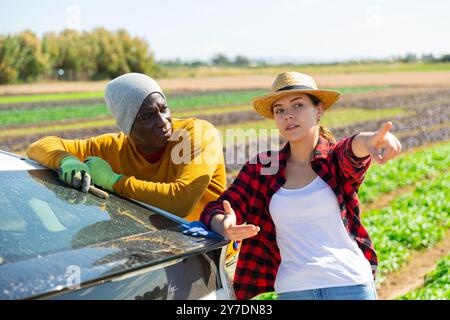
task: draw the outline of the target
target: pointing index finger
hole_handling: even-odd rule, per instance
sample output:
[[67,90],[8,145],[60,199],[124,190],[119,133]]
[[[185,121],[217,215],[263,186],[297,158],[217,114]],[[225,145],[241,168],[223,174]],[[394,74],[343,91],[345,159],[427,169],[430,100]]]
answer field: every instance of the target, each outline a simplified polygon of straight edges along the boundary
[[382,137],[384,137],[389,131],[392,127],[393,125],[391,121],[389,121],[384,123],[382,128],[379,131],[378,135]]

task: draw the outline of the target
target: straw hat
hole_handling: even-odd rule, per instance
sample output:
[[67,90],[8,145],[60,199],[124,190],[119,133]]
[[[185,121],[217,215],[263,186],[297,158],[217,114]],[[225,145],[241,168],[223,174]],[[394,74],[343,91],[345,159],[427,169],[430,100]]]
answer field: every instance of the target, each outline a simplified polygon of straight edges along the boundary
[[327,109],[340,98],[340,92],[332,90],[328,90],[318,89],[314,80],[311,76],[297,72],[285,72],[278,75],[272,85],[271,89],[271,93],[258,97],[254,98],[252,102],[254,107],[257,112],[267,118],[274,119],[272,107],[273,103],[280,98],[286,95],[296,93],[307,93],[316,96],[324,105],[324,109]]

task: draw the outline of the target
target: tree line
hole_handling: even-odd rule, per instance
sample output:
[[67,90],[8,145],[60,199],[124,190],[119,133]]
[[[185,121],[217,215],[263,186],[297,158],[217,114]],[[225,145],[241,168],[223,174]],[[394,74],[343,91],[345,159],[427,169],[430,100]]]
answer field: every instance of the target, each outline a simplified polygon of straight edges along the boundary
[[255,62],[246,57],[242,55],[237,55],[233,58],[221,53],[218,53],[210,58],[209,60],[198,60],[184,61],[178,58],[171,60],[163,60],[159,61],[162,66],[172,67],[183,66],[191,67],[212,66],[227,66],[246,67],[257,64],[262,64],[265,62],[259,61]]
[[6,35],[0,35],[0,84],[30,82],[40,79],[52,79],[76,81],[81,80],[93,80],[110,79],[128,72],[137,72],[149,74],[156,77],[162,72],[155,62],[153,53],[146,41],[138,37],[132,37],[124,29],[116,32],[111,32],[103,28],[97,28],[91,31],[80,32],[68,29],[58,33],[51,32],[45,33],[41,39],[32,32],[27,30],[16,34]]
[[[50,32],[44,34],[42,38],[37,37],[32,31],[24,31],[16,34],[6,35],[0,35],[0,84],[18,83],[49,79],[54,80],[71,80],[69,81],[110,79],[128,72],[137,72],[149,74],[153,77],[159,77],[164,75],[164,68],[182,66],[192,67],[211,66],[231,66],[238,67],[265,66],[274,65],[262,60],[252,60],[239,54],[233,58],[221,53],[216,54],[208,61],[195,60],[191,61],[183,61],[179,59],[155,62],[153,53],[150,49],[148,43],[141,38],[131,36],[123,29],[112,33],[104,28],[97,28],[90,31],[80,32],[68,29],[58,33]],[[390,63],[394,62],[407,63],[425,62],[429,63],[450,62],[450,54],[445,54],[437,58],[431,54],[425,54],[418,56],[412,53],[402,56],[398,56],[387,59],[348,61],[346,63],[368,63],[379,62]],[[336,62],[331,64],[345,64],[345,62]],[[291,65],[289,62],[282,65]]]
[[377,59],[363,59],[342,61],[330,62],[307,62],[300,63],[285,61],[284,62],[272,63],[266,61],[262,59],[251,59],[242,55],[236,55],[234,58],[221,53],[219,53],[206,60],[183,60],[179,58],[168,60],[161,60],[157,62],[163,67],[202,67],[207,66],[230,67],[251,67],[257,66],[261,67],[280,66],[316,65],[328,65],[351,64],[391,63],[446,63],[450,62],[450,54],[444,54],[438,57],[431,54],[423,54],[420,56],[410,53],[403,55]]

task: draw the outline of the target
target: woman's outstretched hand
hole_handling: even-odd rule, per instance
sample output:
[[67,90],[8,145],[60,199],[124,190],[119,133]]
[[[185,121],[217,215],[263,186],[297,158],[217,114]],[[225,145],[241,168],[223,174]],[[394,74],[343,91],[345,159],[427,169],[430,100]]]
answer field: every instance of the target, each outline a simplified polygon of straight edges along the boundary
[[401,144],[397,137],[388,131],[393,127],[392,122],[389,121],[384,123],[380,129],[368,140],[367,148],[371,156],[376,162],[380,164],[384,164],[388,161],[396,157],[401,151]]
[[223,200],[224,215],[217,214],[214,218],[221,219],[216,221],[216,223],[211,222],[212,229],[217,232],[221,234],[226,238],[230,240],[241,240],[255,236],[261,229],[257,226],[250,224],[237,225],[236,222],[237,222],[236,215],[230,204],[227,200]]

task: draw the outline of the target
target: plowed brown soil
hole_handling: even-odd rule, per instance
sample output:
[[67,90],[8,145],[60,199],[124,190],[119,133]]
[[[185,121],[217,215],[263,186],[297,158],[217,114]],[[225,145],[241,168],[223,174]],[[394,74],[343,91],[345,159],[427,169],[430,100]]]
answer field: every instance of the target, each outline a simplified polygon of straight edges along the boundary
[[[383,72],[379,73],[356,73],[334,74],[323,74],[313,75],[319,87],[369,86],[383,86],[388,85],[411,86],[450,86],[450,72]],[[161,79],[157,80],[164,92],[215,90],[237,90],[242,89],[265,88],[269,89],[276,74],[272,75],[231,76],[215,77],[181,78]],[[79,92],[95,92],[104,90],[107,81],[100,81],[96,82],[54,82],[19,85],[4,85],[0,86],[0,95],[14,95],[48,93]]]

